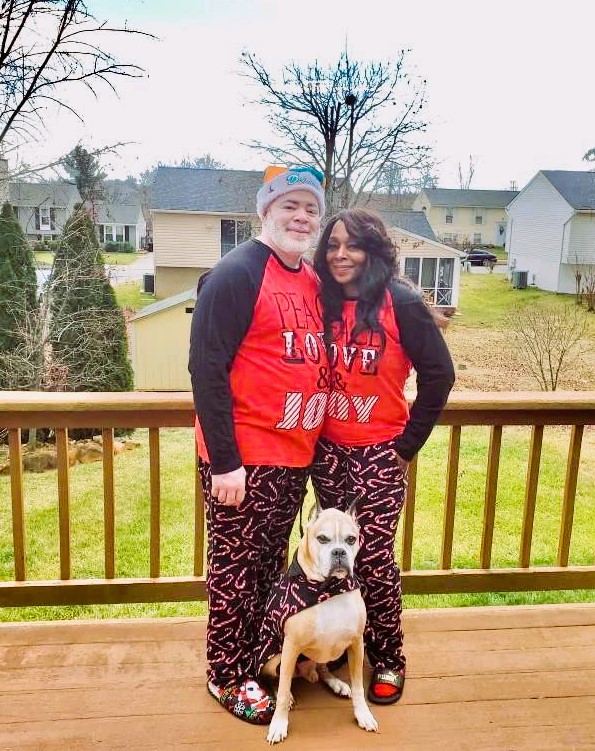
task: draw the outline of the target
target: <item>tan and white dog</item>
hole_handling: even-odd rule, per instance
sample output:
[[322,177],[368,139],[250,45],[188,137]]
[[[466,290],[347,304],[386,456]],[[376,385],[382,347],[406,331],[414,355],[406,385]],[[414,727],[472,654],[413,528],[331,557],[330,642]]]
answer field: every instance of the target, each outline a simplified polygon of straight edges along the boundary
[[[298,576],[307,580],[305,584],[310,588],[320,586],[326,593],[311,605],[287,617],[282,628],[282,652],[268,659],[261,672],[263,678],[279,675],[276,707],[267,735],[268,742],[272,744],[285,740],[288,732],[288,714],[293,705],[291,686],[299,654],[304,655],[317,665],[311,667],[309,675],[299,672],[310,681],[322,680],[337,696],[351,697],[356,721],[363,730],[377,731],[378,724],[366,703],[363,684],[364,643],[363,636],[366,619],[366,610],[359,588],[353,578],[353,564],[359,548],[359,529],[355,519],[353,504],[346,513],[333,508],[323,510],[318,504],[297,550],[296,558],[285,577]],[[330,673],[325,663],[340,657],[347,650],[351,687]],[[351,581],[353,586],[340,589]],[[333,589],[339,593],[327,596]]]

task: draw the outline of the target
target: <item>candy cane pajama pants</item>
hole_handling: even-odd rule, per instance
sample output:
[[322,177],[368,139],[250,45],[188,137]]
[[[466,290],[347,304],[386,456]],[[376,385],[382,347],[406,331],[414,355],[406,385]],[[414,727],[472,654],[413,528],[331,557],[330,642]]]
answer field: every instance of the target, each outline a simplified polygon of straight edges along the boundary
[[246,467],[246,498],[238,509],[223,505],[211,496],[211,466],[199,459],[199,469],[205,497],[208,541],[207,556],[208,569],[207,580],[208,605],[207,644],[208,679],[222,687],[248,679],[256,679],[254,664],[259,643],[265,603],[273,582],[284,567],[288,541],[295,518],[302,504],[305,493],[308,469],[258,465]]
[[402,652],[403,636],[401,623],[402,601],[400,572],[394,559],[394,543],[399,518],[405,499],[406,479],[396,460],[397,454],[393,440],[367,446],[342,446],[322,438],[318,443],[311,471],[312,481],[323,507],[336,507],[344,510],[357,498],[356,514],[360,529],[360,548],[355,565],[355,572],[360,584],[367,610],[367,624],[365,634],[365,645],[368,658],[373,668],[391,669],[396,670],[404,667],[406,661]]

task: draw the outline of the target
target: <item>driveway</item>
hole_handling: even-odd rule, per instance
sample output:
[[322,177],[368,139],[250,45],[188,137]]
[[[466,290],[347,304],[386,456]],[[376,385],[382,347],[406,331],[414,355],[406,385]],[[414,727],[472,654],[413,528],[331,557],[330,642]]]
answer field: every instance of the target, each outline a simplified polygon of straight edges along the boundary
[[112,285],[124,283],[132,281],[143,281],[143,274],[153,274],[154,270],[153,253],[146,253],[137,258],[133,263],[124,265],[105,265],[106,271]]
[[[143,281],[143,274],[153,274],[154,270],[153,253],[145,253],[129,265],[106,265],[105,269],[112,285],[120,284],[132,281]],[[36,269],[38,287],[40,287],[48,280],[51,268]]]

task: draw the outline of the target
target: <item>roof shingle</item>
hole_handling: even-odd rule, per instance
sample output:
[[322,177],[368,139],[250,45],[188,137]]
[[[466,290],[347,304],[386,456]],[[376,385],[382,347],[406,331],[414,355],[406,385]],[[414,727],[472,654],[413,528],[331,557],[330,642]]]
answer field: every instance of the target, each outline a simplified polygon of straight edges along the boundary
[[262,184],[263,172],[217,169],[203,169],[179,167],[158,167],[151,191],[151,209],[179,210],[244,214],[254,214],[256,210],[256,193]]
[[583,171],[565,171],[557,170],[553,171],[547,170],[542,173],[567,202],[576,210],[595,210],[595,172]]
[[473,190],[447,189],[438,188],[424,190],[432,206],[460,207],[479,208],[504,208],[518,195],[518,191],[482,190]]

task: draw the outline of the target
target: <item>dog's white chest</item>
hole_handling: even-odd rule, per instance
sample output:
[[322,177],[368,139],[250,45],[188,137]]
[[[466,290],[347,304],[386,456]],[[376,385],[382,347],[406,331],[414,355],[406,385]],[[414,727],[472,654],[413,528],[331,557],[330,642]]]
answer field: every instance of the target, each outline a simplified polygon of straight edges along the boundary
[[318,662],[325,662],[338,657],[363,631],[365,620],[365,608],[359,590],[343,593],[317,605],[313,610],[315,617],[311,625],[312,629],[309,641],[308,657]]

